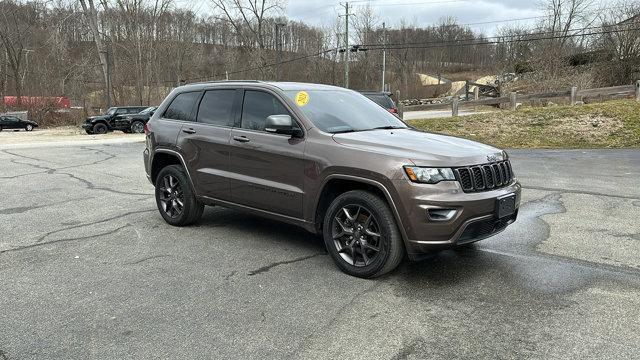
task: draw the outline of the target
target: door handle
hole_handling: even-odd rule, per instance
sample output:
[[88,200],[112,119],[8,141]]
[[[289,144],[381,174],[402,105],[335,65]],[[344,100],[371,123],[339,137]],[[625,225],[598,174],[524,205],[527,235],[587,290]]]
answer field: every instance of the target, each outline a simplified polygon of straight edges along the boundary
[[191,128],[186,128],[188,129],[182,129],[182,132],[189,134],[193,134],[197,132],[195,130]]
[[234,135],[233,140],[240,142],[245,142],[245,143],[250,141],[250,139],[245,136],[235,136]]

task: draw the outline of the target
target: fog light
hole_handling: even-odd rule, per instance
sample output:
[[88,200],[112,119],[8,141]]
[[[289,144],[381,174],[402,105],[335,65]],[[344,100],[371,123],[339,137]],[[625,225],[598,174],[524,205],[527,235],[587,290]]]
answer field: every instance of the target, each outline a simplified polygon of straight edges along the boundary
[[455,217],[456,213],[457,215],[457,210],[453,209],[428,209],[427,212],[429,219],[435,221],[446,221],[450,220]]

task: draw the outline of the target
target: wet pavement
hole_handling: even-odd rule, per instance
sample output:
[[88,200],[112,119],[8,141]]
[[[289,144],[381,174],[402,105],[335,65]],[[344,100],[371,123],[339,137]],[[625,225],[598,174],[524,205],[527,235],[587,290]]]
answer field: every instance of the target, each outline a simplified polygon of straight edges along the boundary
[[470,247],[436,253],[421,262],[405,263],[395,273],[378,280],[362,280],[344,275],[333,265],[319,238],[295,227],[216,207],[207,209],[200,224],[183,229],[168,227],[156,212],[151,186],[146,180],[142,165],[140,143],[0,149],[0,279],[0,359],[279,358],[342,358],[411,359],[440,358],[621,358],[637,358],[640,334],[640,150],[511,151],[514,170],[525,187],[518,221],[501,234]]

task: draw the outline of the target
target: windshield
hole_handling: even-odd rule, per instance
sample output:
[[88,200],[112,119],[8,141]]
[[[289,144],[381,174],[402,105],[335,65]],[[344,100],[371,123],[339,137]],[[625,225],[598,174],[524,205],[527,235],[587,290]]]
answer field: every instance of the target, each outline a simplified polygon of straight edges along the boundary
[[113,107],[111,108],[109,108],[107,112],[107,115],[111,115],[115,114],[115,113],[117,109],[118,108]]
[[145,109],[140,112],[140,114],[144,114],[152,112],[155,110],[155,107],[149,107]]
[[407,128],[405,124],[395,116],[357,92],[346,90],[311,90],[309,91],[285,91],[286,95],[293,100],[302,111],[313,123],[317,127],[324,132],[335,133],[380,129]]

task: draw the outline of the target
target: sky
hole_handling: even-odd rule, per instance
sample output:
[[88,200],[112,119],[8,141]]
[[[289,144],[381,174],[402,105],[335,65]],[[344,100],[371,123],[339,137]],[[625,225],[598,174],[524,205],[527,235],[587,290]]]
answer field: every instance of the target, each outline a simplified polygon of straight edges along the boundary
[[[403,19],[408,24],[420,27],[437,24],[440,19],[450,16],[455,18],[459,24],[469,24],[470,28],[477,32],[490,36],[495,35],[500,26],[511,25],[530,26],[536,23],[543,14],[541,3],[546,0],[353,0],[349,2],[353,9],[350,13],[357,13],[361,7],[370,5],[377,18],[377,25],[381,26],[384,21],[388,27],[397,27]],[[282,0],[285,6],[285,15],[292,20],[302,21],[311,25],[331,27],[335,22],[339,14],[344,14],[344,8],[339,4],[344,4],[345,0]],[[196,12],[210,12],[212,7],[210,0],[177,0],[178,3],[191,6]],[[593,4],[593,10],[604,9],[622,0],[592,0]]]
[[[412,25],[425,26],[436,24],[443,17],[452,16],[461,24],[469,24],[473,30],[489,35],[494,35],[497,29],[506,23],[500,22],[484,24],[479,23],[516,19],[522,19],[517,21],[508,21],[506,25],[531,25],[541,19],[527,19],[534,17],[539,17],[543,14],[540,0],[356,0],[349,3],[355,8],[352,12],[358,13],[359,7],[369,5],[377,16],[379,25],[386,21],[387,26],[396,27],[402,19]],[[345,0],[289,0],[286,12],[289,18],[320,26],[331,26],[339,13],[344,13],[344,8],[338,4]],[[605,7],[612,4],[617,0],[599,0],[594,3],[595,9]]]

